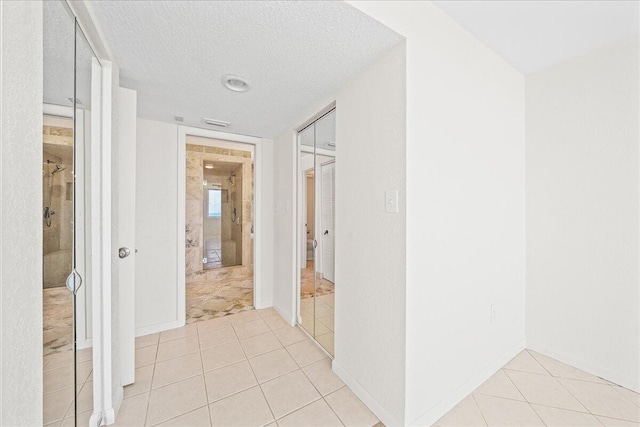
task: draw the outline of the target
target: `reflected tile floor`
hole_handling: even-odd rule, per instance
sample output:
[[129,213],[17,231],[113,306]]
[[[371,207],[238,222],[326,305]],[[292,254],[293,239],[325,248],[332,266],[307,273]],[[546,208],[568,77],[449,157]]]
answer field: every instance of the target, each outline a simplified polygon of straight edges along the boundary
[[562,426],[573,427],[601,426],[640,427],[640,394],[624,388],[556,360],[530,350],[524,350],[433,425],[438,427],[515,426]]
[[[313,277],[313,261],[307,261],[306,267],[301,270],[301,299],[309,298],[313,297],[314,286]],[[327,280],[323,279],[320,273],[316,273],[316,296],[326,295],[334,293],[334,283]]]
[[43,289],[43,351],[44,355],[71,350],[72,346],[73,328],[73,308],[72,295],[65,286]]
[[198,321],[208,320],[253,309],[253,277],[248,278],[230,278],[218,279],[214,281],[188,283],[186,286],[186,313],[187,323],[192,323]]
[[136,384],[125,387],[124,398],[115,426],[283,426],[302,426],[306,425],[335,426],[351,425],[368,426],[380,425],[371,412],[331,370],[329,357],[297,327],[291,327],[272,309],[249,311],[187,325],[181,328],[136,338]]

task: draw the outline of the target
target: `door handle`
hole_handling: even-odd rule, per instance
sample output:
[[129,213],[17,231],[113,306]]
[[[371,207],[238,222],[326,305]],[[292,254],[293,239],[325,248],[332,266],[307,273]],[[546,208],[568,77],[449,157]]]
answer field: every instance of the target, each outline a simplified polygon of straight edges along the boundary
[[313,242],[313,248],[316,249],[318,245],[318,244],[316,239],[314,239]]
[[119,258],[123,259],[130,255],[130,249],[126,247],[122,247],[120,248],[119,249]]
[[326,229],[324,232],[324,235],[328,235],[329,233],[328,229],[327,231]]

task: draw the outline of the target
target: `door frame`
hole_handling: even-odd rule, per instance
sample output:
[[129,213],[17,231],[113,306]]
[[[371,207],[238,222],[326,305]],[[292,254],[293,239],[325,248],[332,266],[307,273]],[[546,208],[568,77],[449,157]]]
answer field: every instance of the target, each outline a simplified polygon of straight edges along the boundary
[[262,174],[264,169],[263,158],[263,138],[188,126],[178,125],[178,153],[177,158],[178,162],[177,169],[178,174],[177,227],[176,231],[178,244],[177,249],[177,319],[181,326],[186,325],[186,250],[185,246],[186,234],[185,226],[186,222],[186,153],[187,137],[192,136],[222,140],[238,144],[252,145],[254,149],[254,200],[253,279],[254,283],[253,304],[256,309],[270,307],[273,302],[264,300],[263,256],[264,256],[263,246],[265,225],[263,221],[264,214],[263,209],[263,190],[264,182]]

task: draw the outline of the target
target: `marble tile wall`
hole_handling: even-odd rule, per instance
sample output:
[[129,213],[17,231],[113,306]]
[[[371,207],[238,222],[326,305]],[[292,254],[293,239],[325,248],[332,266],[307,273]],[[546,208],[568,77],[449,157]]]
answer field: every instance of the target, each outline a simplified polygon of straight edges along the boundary
[[[186,235],[186,282],[189,283],[227,278],[243,278],[250,277],[253,272],[253,241],[251,237],[251,230],[253,218],[253,164],[250,152],[190,144],[187,144],[186,155],[186,215],[185,219]],[[203,214],[203,193],[202,189],[204,160],[211,161],[224,161],[242,164],[241,173],[236,172],[237,178],[237,184],[242,186],[241,206],[242,236],[242,245],[238,248],[242,264],[238,266],[204,270],[202,262],[203,256],[203,237],[204,233]]]

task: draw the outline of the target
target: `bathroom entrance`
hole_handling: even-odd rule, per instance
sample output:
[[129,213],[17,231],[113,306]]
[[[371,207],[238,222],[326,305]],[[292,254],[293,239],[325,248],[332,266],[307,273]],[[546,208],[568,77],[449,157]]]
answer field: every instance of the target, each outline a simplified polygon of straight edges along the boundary
[[254,308],[254,247],[253,243],[254,213],[254,152],[252,146],[204,137],[187,136],[186,153],[186,215],[185,219],[186,239],[185,245],[186,305],[186,322],[190,323],[245,311]]

